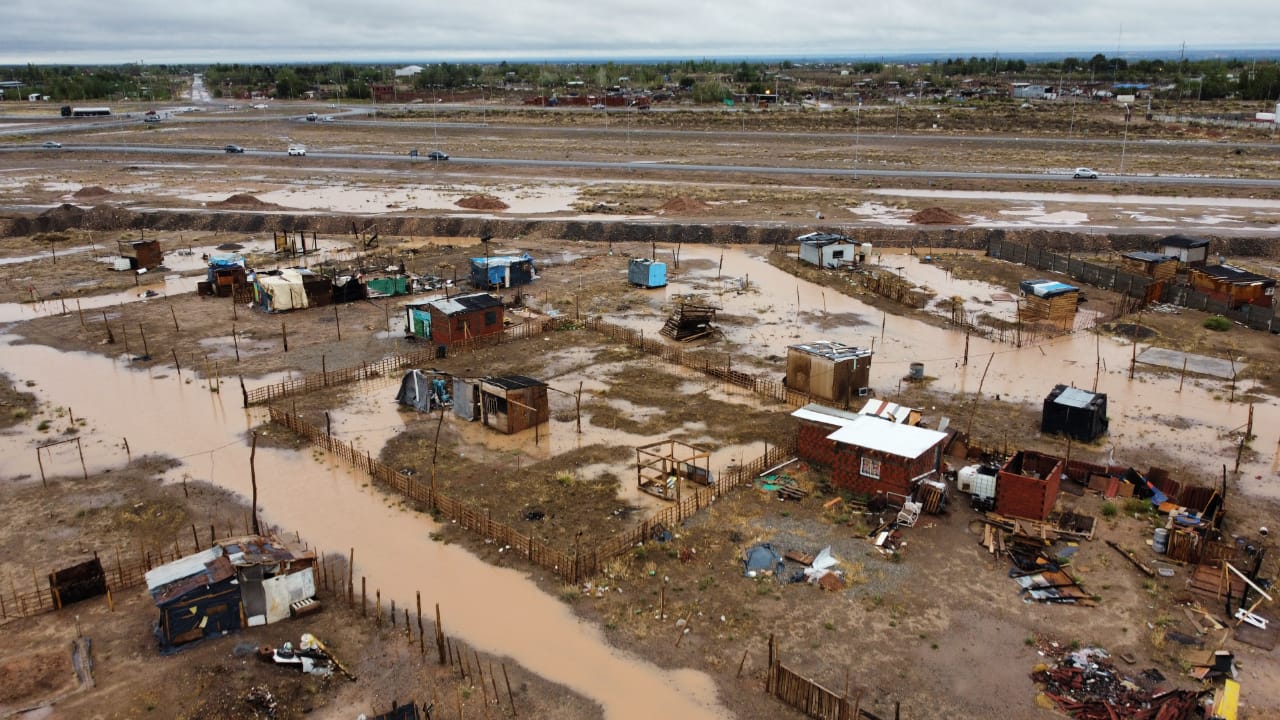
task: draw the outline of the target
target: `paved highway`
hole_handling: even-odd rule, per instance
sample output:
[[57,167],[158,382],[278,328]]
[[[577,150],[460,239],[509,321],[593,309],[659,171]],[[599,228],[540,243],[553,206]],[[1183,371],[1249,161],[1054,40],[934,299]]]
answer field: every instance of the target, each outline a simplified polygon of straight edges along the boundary
[[1071,184],[1075,190],[1098,183],[1119,183],[1129,185],[1224,186],[1270,188],[1280,188],[1280,179],[1192,176],[1104,175],[1098,181],[1073,179],[1069,174],[954,171],[891,169],[867,169],[852,167],[787,167],[756,165],[685,164],[656,161],[604,161],[453,157],[443,162],[384,153],[315,152],[309,149],[307,157],[287,158],[285,151],[247,150],[242,154],[228,155],[220,148],[205,148],[169,146],[66,144],[60,149],[44,149],[38,144],[0,148],[0,153],[33,152],[54,154],[65,153],[106,153],[119,156],[140,155],[195,156],[226,155],[229,163],[241,158],[278,158],[295,165],[315,164],[319,161],[347,161],[358,162],[379,161],[465,169],[480,166],[504,166],[589,169],[632,173],[655,172],[680,172],[763,177],[784,175],[969,180],[1059,181]]

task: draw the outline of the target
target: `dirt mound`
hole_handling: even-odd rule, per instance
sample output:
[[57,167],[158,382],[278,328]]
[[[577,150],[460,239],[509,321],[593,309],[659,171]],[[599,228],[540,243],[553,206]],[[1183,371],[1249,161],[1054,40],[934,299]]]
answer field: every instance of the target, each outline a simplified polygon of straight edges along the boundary
[[686,214],[703,212],[709,210],[710,206],[706,203],[702,201],[681,196],[677,196],[661,206],[660,211],[665,214],[674,213],[682,213]]
[[264,202],[252,195],[244,193],[237,193],[222,201],[208,203],[209,206],[220,207],[238,207],[242,208],[253,207],[269,207],[273,204]]
[[79,198],[95,198],[113,194],[112,192],[99,186],[87,186],[80,189],[73,193],[72,197]]
[[931,207],[920,211],[911,216],[910,222],[914,224],[930,224],[955,225],[968,224],[965,219],[949,211],[939,207]]
[[495,197],[482,194],[465,197],[455,202],[456,205],[467,209],[482,210],[504,210],[509,208],[509,205]]
[[41,213],[39,217],[53,221],[70,223],[76,222],[83,217],[86,211],[84,209],[69,203],[64,203],[55,208],[52,208]]

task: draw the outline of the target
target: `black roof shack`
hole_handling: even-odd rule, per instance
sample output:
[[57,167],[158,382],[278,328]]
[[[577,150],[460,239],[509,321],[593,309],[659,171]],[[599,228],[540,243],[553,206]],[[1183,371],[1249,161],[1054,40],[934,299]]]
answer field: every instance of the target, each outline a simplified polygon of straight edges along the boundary
[[1160,241],[1160,245],[1164,247],[1173,247],[1189,249],[1205,247],[1209,245],[1209,240],[1181,235],[1170,235]]
[[1277,283],[1275,279],[1238,268],[1230,265],[1221,264],[1197,268],[1196,271],[1217,280],[1233,284],[1261,284],[1265,286],[1273,286]]
[[511,375],[499,377],[488,377],[484,379],[484,383],[496,386],[504,390],[508,391],[526,388],[545,386],[546,383],[526,376],[518,375]]

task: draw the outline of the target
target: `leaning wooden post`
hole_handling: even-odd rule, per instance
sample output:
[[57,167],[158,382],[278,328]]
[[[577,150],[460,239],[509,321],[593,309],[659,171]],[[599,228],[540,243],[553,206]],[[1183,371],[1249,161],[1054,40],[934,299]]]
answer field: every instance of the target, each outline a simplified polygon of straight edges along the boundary
[[342,337],[341,336],[340,320],[338,310],[338,304],[333,304],[334,311],[334,315],[335,325],[337,333],[337,340],[341,341]]
[[252,505],[253,533],[256,535],[261,535],[258,516],[258,495],[256,479],[256,468],[255,464],[257,433],[252,431],[251,436],[251,447],[250,464],[252,496]]
[[176,354],[176,350],[171,348],[171,353],[173,358],[175,362],[175,366],[179,380],[181,380],[181,368],[179,360]]
[[128,443],[127,438],[123,438],[123,446],[126,452],[127,460],[127,464],[131,464],[131,452],[130,447]]
[[149,360],[150,356],[148,347],[145,335],[145,331],[141,323],[139,323],[139,328],[141,339],[143,346],[143,357]]
[[283,351],[288,353],[288,349],[287,331],[286,325],[283,320],[281,324],[282,329],[282,333]]
[[242,401],[245,408],[249,407],[249,399],[246,387],[242,376],[239,376],[239,383],[242,393]]
[[170,305],[171,315],[173,319],[175,330],[175,332],[180,332],[179,324],[176,316],[176,312],[171,303]]
[[352,547],[350,551],[348,570],[348,578],[347,589],[348,607],[350,608],[353,604],[354,587],[353,580],[354,556],[354,548]]
[[1188,360],[1184,354],[1184,361],[1181,372],[1178,393],[1182,392],[1185,379],[1186,372]]
[[416,595],[417,615],[416,613],[419,638],[420,656],[425,656],[425,641],[423,629],[421,602],[421,592],[417,590]]
[[47,488],[47,481],[40,452],[41,449],[38,447],[36,448],[37,454],[37,458],[41,476],[42,482],[43,487]]
[[232,333],[233,345],[235,352],[236,360],[238,364],[241,360],[238,345],[238,335],[235,324],[233,322]]
[[87,469],[85,463],[81,441],[81,437],[77,436],[76,441],[79,457],[82,467],[83,478],[87,481],[88,480]]

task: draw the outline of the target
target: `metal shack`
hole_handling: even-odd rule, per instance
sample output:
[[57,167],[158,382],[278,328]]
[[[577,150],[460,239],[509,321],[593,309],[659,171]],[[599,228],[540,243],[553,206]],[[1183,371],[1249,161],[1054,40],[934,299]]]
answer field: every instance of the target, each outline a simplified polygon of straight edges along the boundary
[[483,424],[507,434],[513,434],[549,421],[548,387],[546,383],[521,375],[484,378],[480,384],[480,399]]
[[642,258],[631,258],[628,264],[628,280],[630,284],[645,288],[659,288],[667,285],[667,269],[665,263]]
[[825,268],[835,268],[844,265],[863,262],[870,248],[870,244],[861,244],[843,235],[828,233],[814,232],[796,237],[799,244],[799,258],[803,261]]
[[244,258],[238,255],[230,255],[214,256],[209,259],[205,281],[197,283],[198,291],[201,295],[215,295],[219,297],[230,297],[237,287],[247,285],[247,279]]
[[921,482],[936,480],[941,466],[942,444],[948,437],[946,433],[887,421],[874,416],[844,412],[810,404],[792,413],[800,422],[797,443],[797,454],[801,459],[831,467],[833,486],[867,495],[892,494],[904,497],[911,495]]
[[832,341],[817,341],[809,343],[788,346],[785,386],[789,389],[808,394],[814,398],[846,408],[850,406],[851,398],[869,395],[869,382],[872,350],[857,348]]
[[1166,237],[1159,242],[1159,252],[1164,255],[1171,256],[1178,260],[1180,266],[1203,266],[1207,260],[1209,240],[1181,235],[1172,235]]
[[1192,288],[1222,302],[1226,302],[1233,310],[1247,304],[1265,307],[1272,307],[1276,285],[1275,279],[1247,271],[1231,265],[1222,264],[1188,269],[1188,280]]
[[1046,398],[1043,404],[1041,433],[1064,434],[1084,442],[1090,442],[1107,431],[1109,423],[1107,416],[1107,396],[1103,393],[1095,393],[1060,384],[1056,386]]
[[507,288],[531,283],[536,276],[533,258],[527,253],[523,254],[474,258],[470,259],[470,279],[473,286],[480,289]]
[[316,591],[314,572],[315,552],[292,547],[277,539],[260,536],[245,536],[218,541],[213,547],[153,569],[145,574],[148,591],[161,613],[155,634],[162,649],[168,649],[212,635],[221,634],[247,626],[268,624],[290,617],[297,606],[312,602]]
[[469,339],[501,333],[504,327],[504,309],[501,299],[485,292],[469,294],[431,300],[426,303],[429,319],[429,330],[432,341],[440,346]]

